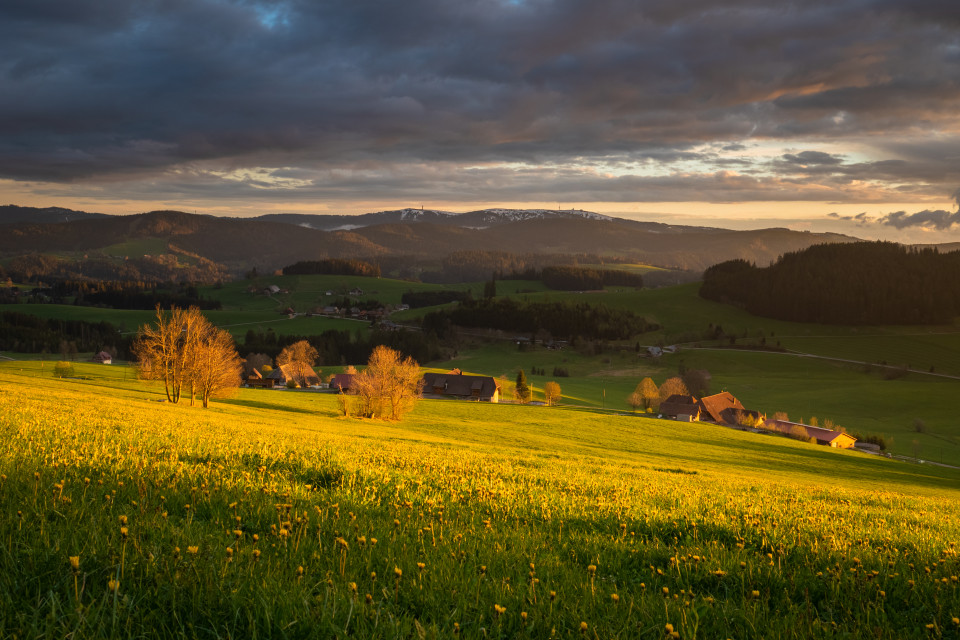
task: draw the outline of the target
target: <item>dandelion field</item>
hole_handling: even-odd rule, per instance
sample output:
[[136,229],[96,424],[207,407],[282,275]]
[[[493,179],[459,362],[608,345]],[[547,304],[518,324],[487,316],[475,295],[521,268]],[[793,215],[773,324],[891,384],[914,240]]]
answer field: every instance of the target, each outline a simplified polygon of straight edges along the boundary
[[902,463],[726,429],[567,409],[425,401],[402,423],[338,419],[334,395],[245,389],[204,409],[158,403],[163,391],[90,364],[77,366],[83,380],[61,380],[19,371],[20,363],[0,366],[0,637],[37,638],[167,637],[555,638],[960,637],[960,557],[960,471]]

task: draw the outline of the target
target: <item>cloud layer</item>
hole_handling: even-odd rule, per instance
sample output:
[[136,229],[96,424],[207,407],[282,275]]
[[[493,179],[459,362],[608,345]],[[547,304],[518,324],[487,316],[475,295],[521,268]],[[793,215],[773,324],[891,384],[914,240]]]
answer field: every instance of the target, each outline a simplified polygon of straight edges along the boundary
[[[953,3],[921,0],[708,1],[704,0],[411,0],[401,3],[364,0],[157,0],[149,3],[124,0],[10,0],[0,10],[0,178],[34,183],[38,193],[67,183],[86,195],[104,189],[117,198],[240,198],[343,202],[360,199],[400,200],[429,193],[446,200],[547,200],[623,202],[703,201],[946,202],[957,187],[960,140],[960,17]],[[889,219],[892,226],[954,224],[927,211]]]

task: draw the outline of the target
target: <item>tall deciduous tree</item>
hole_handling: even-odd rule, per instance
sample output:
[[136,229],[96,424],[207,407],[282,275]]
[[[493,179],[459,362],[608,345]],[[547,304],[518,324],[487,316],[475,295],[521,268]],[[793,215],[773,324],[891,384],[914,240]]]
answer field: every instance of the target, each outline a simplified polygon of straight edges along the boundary
[[163,311],[158,305],[156,309],[156,323],[141,327],[134,349],[138,359],[141,378],[163,380],[167,400],[178,404],[185,389],[189,391],[192,402],[199,393],[204,406],[208,406],[209,399],[216,391],[239,386],[241,366],[232,337],[226,332],[216,328],[194,306],[187,309],[172,308],[169,312]]
[[361,413],[369,417],[399,419],[413,408],[422,391],[422,378],[418,363],[410,357],[403,359],[401,353],[382,345],[373,350],[366,368],[354,377],[354,385],[361,400]]
[[659,388],[659,401],[661,403],[673,395],[689,395],[689,391],[683,381],[680,377],[673,377],[666,380]]
[[202,406],[206,409],[212,396],[237,388],[241,382],[242,363],[235,349],[233,338],[227,331],[219,329],[208,323],[202,330],[195,343],[189,376],[192,406],[195,394],[200,396]]
[[634,392],[637,396],[638,403],[634,407],[642,406],[646,410],[654,408],[659,405],[660,399],[659,389],[654,381],[649,376],[641,380]]
[[313,369],[318,357],[318,351],[306,340],[302,340],[285,347],[277,357],[277,365],[292,365],[294,371],[297,378],[297,383],[306,387],[305,380],[308,373],[313,373]]

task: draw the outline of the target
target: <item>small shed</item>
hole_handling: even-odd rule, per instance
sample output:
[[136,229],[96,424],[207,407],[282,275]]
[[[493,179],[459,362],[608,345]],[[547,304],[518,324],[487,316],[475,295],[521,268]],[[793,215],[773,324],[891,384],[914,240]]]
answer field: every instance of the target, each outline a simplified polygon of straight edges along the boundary
[[93,356],[92,361],[102,364],[112,364],[112,357],[109,353],[104,351],[100,351],[100,352]]

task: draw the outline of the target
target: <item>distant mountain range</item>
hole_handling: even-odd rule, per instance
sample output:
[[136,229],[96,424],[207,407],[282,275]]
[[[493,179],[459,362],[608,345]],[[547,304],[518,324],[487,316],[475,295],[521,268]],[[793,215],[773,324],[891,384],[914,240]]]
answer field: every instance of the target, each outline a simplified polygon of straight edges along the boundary
[[407,256],[414,262],[437,260],[457,251],[500,251],[517,254],[586,254],[622,258],[670,268],[698,271],[724,260],[744,258],[765,266],[783,253],[822,243],[850,242],[856,239],[838,234],[801,232],[778,228],[744,231],[632,221],[579,210],[528,210],[490,209],[460,213],[421,209],[404,209],[351,216],[329,215],[274,214],[250,218],[231,218],[166,211],[116,216],[50,208],[46,209],[0,206],[0,258],[29,254],[87,255],[112,247],[111,255],[117,255],[117,245],[134,254],[140,245],[136,241],[148,240],[181,254],[201,256],[236,272],[252,267],[274,269],[298,261],[325,258],[381,258]]
[[652,231],[674,232],[707,231],[707,227],[691,227],[649,222],[637,222],[582,210],[510,209],[487,209],[458,213],[439,210],[407,208],[403,209],[355,215],[267,214],[250,219],[293,224],[317,230],[332,231],[351,230],[383,224],[406,224],[425,223],[473,229],[483,229],[508,224],[533,220],[579,220],[616,221]]

